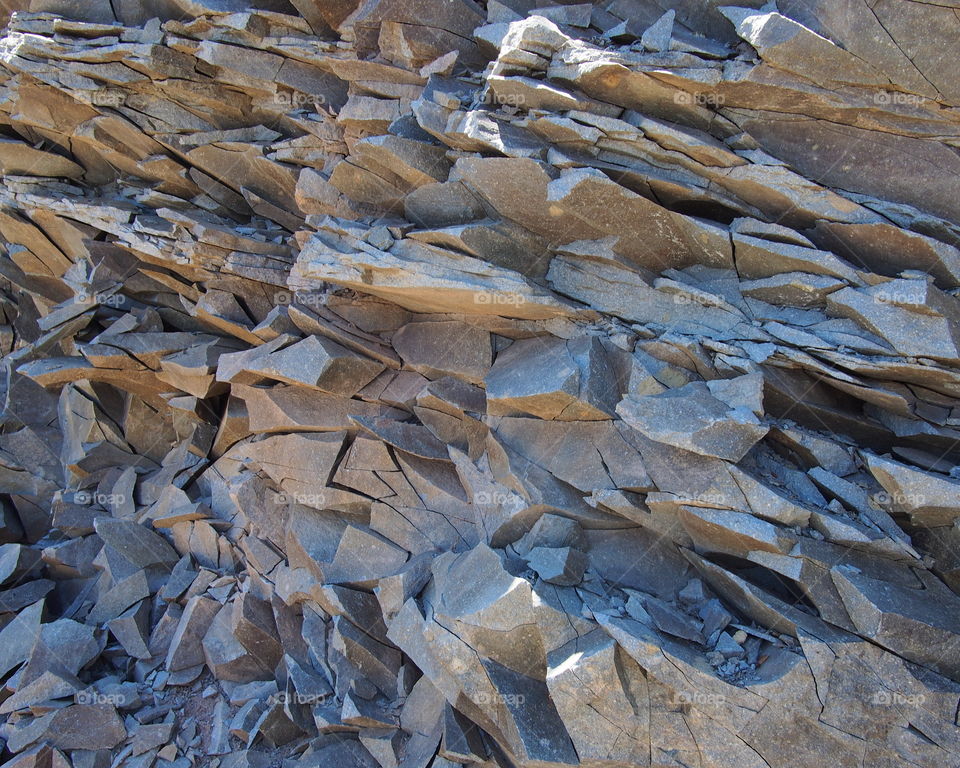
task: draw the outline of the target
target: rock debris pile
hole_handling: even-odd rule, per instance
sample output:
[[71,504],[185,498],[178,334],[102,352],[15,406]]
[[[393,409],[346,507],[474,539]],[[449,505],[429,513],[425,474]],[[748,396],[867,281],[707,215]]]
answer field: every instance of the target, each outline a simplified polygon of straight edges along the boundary
[[539,7],[531,0],[25,0],[8,4],[0,51],[0,396],[0,702],[2,759],[15,768],[427,768],[960,766],[960,62],[958,1],[748,0],[736,7],[705,0],[620,0]]

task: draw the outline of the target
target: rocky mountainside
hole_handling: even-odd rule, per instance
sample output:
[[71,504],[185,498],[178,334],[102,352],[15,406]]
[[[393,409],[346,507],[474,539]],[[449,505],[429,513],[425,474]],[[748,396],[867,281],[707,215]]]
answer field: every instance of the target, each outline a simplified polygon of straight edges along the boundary
[[957,0],[740,0],[615,0],[563,6],[516,0],[13,0],[0,15],[0,353],[0,761],[16,768],[628,768],[960,767],[960,33]]

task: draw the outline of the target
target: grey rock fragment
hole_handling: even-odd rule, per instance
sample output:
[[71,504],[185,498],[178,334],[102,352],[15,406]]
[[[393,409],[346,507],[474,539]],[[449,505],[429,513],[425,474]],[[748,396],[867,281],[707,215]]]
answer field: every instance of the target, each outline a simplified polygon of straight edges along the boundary
[[551,548],[539,546],[532,548],[526,557],[529,565],[543,580],[557,585],[568,586],[578,584],[581,580],[588,561],[585,555],[577,550],[570,547],[558,548]]
[[641,37],[640,41],[644,48],[650,51],[666,51],[670,49],[670,44],[672,35],[675,16],[675,10],[669,10],[644,32]]
[[214,618],[221,608],[220,604],[209,598],[201,596],[195,596],[188,601],[171,640],[166,656],[166,667],[172,672],[184,670],[205,662],[202,641]]
[[868,469],[885,490],[886,496],[882,499],[892,512],[908,516],[912,524],[928,527],[951,524],[960,514],[960,484],[943,476],[926,472],[899,462],[869,453],[863,452],[862,456]]
[[597,340],[586,337],[570,342],[545,338],[518,341],[498,356],[486,379],[488,410],[493,415],[531,414],[540,418],[570,421],[579,420],[602,420],[610,417],[616,404],[617,389],[606,362],[607,355]]
[[958,675],[956,656],[947,650],[956,646],[960,629],[958,621],[958,597],[936,580],[929,576],[924,579],[924,590],[909,589],[871,578],[857,572],[855,568],[839,566],[831,569],[831,577],[857,630],[879,644],[917,663],[928,667],[953,678]]
[[385,368],[382,364],[357,354],[326,338],[317,336],[309,336],[303,340],[261,358],[246,368],[248,372],[290,383],[307,385],[337,395],[352,396]]
[[398,330],[391,340],[406,365],[432,379],[451,375],[475,384],[481,382],[492,364],[492,349],[489,334],[480,328],[453,321],[438,323],[411,323]]
[[[715,396],[705,384],[693,382],[682,387],[658,395],[626,398],[618,404],[617,411],[629,425],[651,439],[701,454],[736,461],[742,458],[751,447],[766,434],[768,428],[761,423],[752,409],[738,403],[733,405]],[[755,401],[750,406],[759,407]]]

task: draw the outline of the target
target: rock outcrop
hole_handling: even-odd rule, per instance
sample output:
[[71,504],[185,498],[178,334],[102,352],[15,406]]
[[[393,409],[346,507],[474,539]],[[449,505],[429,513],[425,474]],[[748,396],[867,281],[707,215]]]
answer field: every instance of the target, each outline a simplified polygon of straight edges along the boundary
[[633,767],[960,766],[960,65],[955,54],[960,3],[793,0],[727,6],[708,1],[628,0],[542,7],[526,0],[84,0],[19,0],[0,10],[0,398],[0,756],[15,768],[282,768]]

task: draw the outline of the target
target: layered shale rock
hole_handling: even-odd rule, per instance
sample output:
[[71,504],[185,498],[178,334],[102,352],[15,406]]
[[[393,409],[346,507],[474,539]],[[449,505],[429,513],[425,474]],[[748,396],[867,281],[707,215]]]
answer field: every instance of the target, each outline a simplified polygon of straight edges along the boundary
[[0,753],[16,768],[288,768],[348,765],[362,768],[960,766],[960,135],[957,3],[782,0],[778,3],[640,0],[554,5],[515,0],[149,0],[18,0],[0,12],[0,363]]

